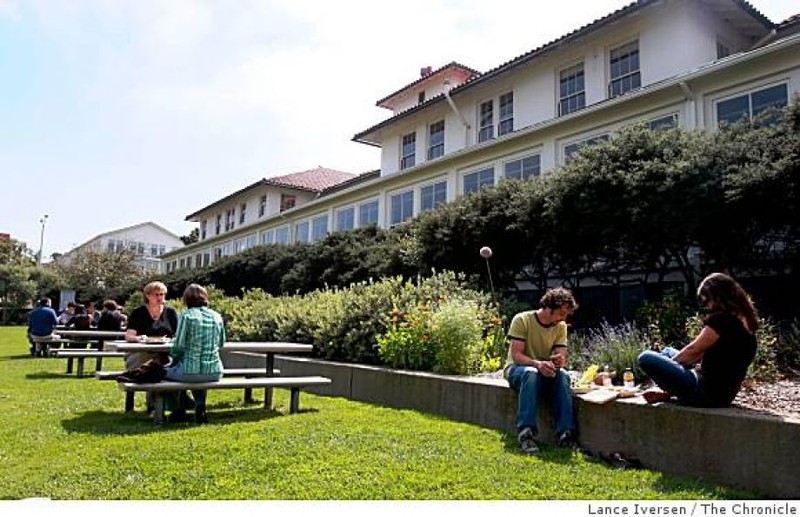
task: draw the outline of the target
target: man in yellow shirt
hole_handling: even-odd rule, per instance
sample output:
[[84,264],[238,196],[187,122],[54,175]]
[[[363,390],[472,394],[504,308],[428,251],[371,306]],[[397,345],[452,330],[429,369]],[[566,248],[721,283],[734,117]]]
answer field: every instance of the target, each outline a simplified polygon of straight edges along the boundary
[[509,349],[504,374],[510,385],[518,394],[517,430],[521,451],[535,455],[539,450],[534,439],[538,432],[537,424],[539,398],[548,397],[552,402],[556,424],[557,445],[564,447],[575,447],[575,422],[569,376],[562,368],[567,364],[567,330],[566,319],[578,306],[571,292],[563,288],[555,288],[547,291],[541,299],[539,309],[516,314],[512,320],[508,333]]

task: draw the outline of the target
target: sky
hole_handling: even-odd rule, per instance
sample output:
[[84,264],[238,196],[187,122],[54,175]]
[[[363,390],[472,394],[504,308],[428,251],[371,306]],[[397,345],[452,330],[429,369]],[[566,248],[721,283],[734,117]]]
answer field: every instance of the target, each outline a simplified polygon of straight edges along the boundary
[[[389,117],[392,112],[375,106],[377,100],[418,79],[421,67],[439,68],[452,60],[484,72],[628,4],[630,0],[562,0],[556,3],[527,0],[407,0],[399,2],[363,0],[0,0],[0,233],[8,233],[37,253],[43,235],[43,257],[65,252],[101,233],[151,220],[178,235],[187,235],[196,224],[185,221],[185,216],[261,179],[323,166],[356,174],[380,168],[380,149],[350,141],[355,134]],[[798,0],[751,0],[752,4],[775,23],[800,12]]]

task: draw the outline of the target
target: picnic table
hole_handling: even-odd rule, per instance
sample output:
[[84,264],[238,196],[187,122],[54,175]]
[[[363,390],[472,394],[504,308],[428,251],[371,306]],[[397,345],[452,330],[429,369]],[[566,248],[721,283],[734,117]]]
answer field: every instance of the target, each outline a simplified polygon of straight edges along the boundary
[[[222,351],[233,352],[245,352],[265,354],[265,377],[274,377],[275,354],[294,353],[310,353],[313,349],[313,345],[281,342],[227,342],[222,346]],[[168,353],[172,345],[169,341],[162,343],[147,343],[120,341],[106,342],[107,349],[120,352]],[[264,403],[266,408],[272,408],[272,386],[265,386],[265,398]]]

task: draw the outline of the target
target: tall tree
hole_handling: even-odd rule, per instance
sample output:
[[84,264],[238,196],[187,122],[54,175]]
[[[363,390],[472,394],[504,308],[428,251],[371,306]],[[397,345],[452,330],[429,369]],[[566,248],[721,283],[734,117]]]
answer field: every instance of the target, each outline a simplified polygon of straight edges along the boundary
[[120,252],[94,251],[79,252],[66,263],[57,263],[54,267],[55,271],[61,276],[66,286],[76,290],[78,300],[101,300],[105,298],[119,299],[128,293],[141,287],[149,277],[135,261],[137,257],[135,252],[131,250],[124,250]]

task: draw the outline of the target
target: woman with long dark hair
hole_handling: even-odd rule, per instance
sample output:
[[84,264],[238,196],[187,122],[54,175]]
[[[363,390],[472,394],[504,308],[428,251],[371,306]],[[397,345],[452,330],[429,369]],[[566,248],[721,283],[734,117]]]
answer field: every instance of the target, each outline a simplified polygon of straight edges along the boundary
[[661,402],[675,395],[679,402],[685,405],[704,407],[728,407],[736,396],[756,353],[756,331],[758,327],[758,315],[755,306],[741,285],[728,275],[721,273],[712,273],[701,282],[697,294],[699,304],[706,314],[703,328],[691,343],[679,351],[668,346],[663,352],[645,351],[638,358],[639,366],[660,387],[643,393],[645,400],[650,403]]

